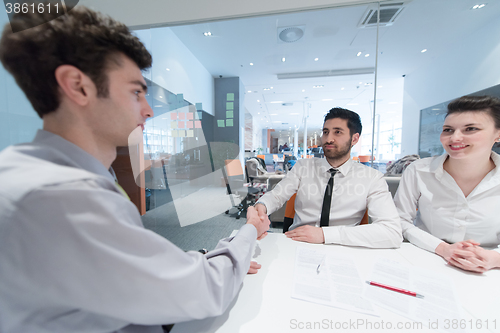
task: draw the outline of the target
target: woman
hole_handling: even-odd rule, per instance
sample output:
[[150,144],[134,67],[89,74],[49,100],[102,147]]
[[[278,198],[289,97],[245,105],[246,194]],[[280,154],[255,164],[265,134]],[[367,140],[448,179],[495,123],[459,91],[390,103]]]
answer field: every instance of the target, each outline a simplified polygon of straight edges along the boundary
[[[405,170],[395,197],[395,203],[401,218],[404,237],[417,246],[440,255],[452,265],[469,271],[482,272],[500,266],[500,221],[500,156],[491,150],[495,142],[500,142],[500,99],[488,96],[465,96],[450,102],[440,138],[446,153],[442,155],[415,161]],[[498,247],[493,250],[488,250],[483,247]]]

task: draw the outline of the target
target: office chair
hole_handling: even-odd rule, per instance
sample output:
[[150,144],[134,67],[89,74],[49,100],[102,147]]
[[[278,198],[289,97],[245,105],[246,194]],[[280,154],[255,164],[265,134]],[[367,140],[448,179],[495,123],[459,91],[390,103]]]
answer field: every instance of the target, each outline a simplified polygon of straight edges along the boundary
[[249,158],[245,163],[246,169],[248,173],[248,181],[252,186],[256,183],[265,183],[268,189],[270,185],[269,183],[269,179],[274,178],[281,180],[286,176],[283,174],[278,174],[267,171],[260,161],[254,158]]
[[[239,160],[235,159],[236,160],[225,160],[225,167],[223,170],[228,195],[230,195],[231,204],[238,209],[236,216],[238,220],[241,216],[242,212],[246,212],[247,208],[256,201],[257,196],[262,193],[262,190],[254,187],[249,183],[245,183],[246,177],[244,173]],[[237,205],[234,203],[232,195],[236,195],[241,198],[241,202]],[[224,213],[229,214],[229,209]]]

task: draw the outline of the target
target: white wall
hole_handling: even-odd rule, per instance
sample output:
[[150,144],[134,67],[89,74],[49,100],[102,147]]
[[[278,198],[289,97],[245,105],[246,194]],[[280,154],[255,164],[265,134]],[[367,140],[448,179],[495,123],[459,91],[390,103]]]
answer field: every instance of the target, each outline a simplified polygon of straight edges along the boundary
[[264,146],[262,146],[262,140],[263,126],[262,124],[257,117],[252,117],[253,126],[252,127],[252,151],[257,151],[258,148],[264,148]]
[[496,85],[500,84],[500,31],[500,20],[496,20],[476,31],[471,31],[469,36],[464,36],[460,41],[449,48],[446,53],[439,56],[430,64],[424,68],[420,68],[414,72],[405,76],[403,106],[402,149],[401,156],[418,153],[419,126],[420,110],[434,105]]
[[184,94],[184,99],[194,104],[198,103],[202,103],[203,110],[213,115],[214,113],[214,82],[213,77],[172,31],[170,28],[158,28],[154,29],[138,30],[134,32],[141,40],[153,56],[153,64],[148,76],[154,82],[166,89],[175,94]]
[[[0,66],[0,150],[10,145],[24,142],[28,142],[32,140],[37,130],[42,127],[42,122],[34,110],[23,92],[17,85],[13,77],[5,70],[3,66]],[[0,25],[3,32],[3,26],[8,23],[8,18],[5,11],[0,11]]]

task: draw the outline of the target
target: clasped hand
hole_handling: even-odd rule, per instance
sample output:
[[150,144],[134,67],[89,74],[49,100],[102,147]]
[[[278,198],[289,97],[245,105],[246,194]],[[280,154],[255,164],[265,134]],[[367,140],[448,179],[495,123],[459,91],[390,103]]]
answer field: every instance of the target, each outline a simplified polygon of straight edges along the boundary
[[496,267],[500,267],[500,253],[492,250],[487,250],[479,246],[481,244],[473,240],[464,241],[451,244],[441,243],[436,249],[436,253],[443,257],[450,265],[469,271],[482,273]]

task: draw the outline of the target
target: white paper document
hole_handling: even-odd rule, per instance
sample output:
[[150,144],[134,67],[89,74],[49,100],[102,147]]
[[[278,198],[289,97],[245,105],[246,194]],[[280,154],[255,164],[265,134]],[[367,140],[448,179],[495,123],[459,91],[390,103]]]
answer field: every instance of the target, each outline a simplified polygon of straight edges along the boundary
[[401,263],[381,258],[374,265],[371,274],[367,280],[411,291],[424,296],[424,298],[418,298],[375,286],[367,285],[364,296],[374,303],[417,322],[421,322],[424,326],[441,331],[460,332],[467,332],[460,329],[460,325],[453,325],[462,320],[461,311],[454,289],[453,280],[430,271],[424,270],[414,267],[409,267]]
[[363,298],[364,281],[359,276],[357,267],[352,259],[344,256],[339,256],[322,251],[298,246],[296,254],[294,277],[294,281],[292,293],[292,297],[303,300],[363,313],[377,315],[370,301]]

